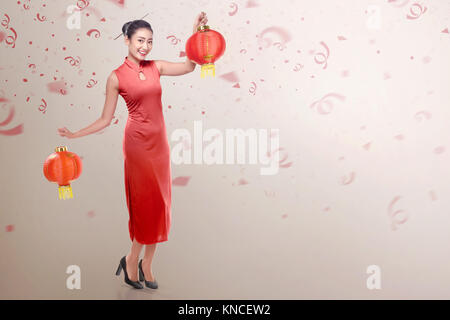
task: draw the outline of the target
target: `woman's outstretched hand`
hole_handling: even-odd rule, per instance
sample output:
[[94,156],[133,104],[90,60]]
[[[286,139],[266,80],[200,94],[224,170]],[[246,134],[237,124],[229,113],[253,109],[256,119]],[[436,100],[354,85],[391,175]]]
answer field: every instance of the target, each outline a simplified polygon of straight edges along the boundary
[[198,27],[202,25],[206,25],[206,24],[208,20],[205,12],[201,12],[197,17],[194,24],[194,32],[196,32]]
[[73,138],[75,138],[74,133],[73,133],[65,127],[61,128],[58,128],[58,132],[60,136],[66,137],[70,139]]

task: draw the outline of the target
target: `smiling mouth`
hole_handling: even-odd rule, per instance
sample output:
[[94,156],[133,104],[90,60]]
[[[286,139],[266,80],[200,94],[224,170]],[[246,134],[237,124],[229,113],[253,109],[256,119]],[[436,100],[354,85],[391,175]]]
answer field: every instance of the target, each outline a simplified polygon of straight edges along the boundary
[[138,53],[142,55],[146,55],[147,53],[148,52],[138,51]]

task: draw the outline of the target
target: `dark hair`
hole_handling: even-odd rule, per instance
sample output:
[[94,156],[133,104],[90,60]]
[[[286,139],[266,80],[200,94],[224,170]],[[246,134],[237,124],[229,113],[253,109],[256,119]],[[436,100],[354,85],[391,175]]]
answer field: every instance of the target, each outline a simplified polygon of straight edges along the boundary
[[147,21],[143,20],[134,20],[128,22],[124,24],[122,28],[122,32],[124,36],[128,36],[130,40],[132,36],[136,31],[136,30],[142,28],[146,28],[150,30],[153,33],[151,26]]

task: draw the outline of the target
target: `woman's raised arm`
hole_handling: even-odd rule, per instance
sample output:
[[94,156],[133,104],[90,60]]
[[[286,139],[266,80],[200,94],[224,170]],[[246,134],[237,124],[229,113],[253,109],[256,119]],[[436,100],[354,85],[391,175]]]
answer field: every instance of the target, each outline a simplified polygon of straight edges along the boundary
[[[187,58],[185,62],[177,63],[171,62],[164,60],[155,60],[155,63],[160,66],[159,71],[160,69],[160,76],[179,76],[194,71],[196,66],[196,63],[192,61]],[[205,25],[208,21],[207,17],[205,12],[202,12],[196,17],[193,28],[193,33],[195,34],[200,26]]]

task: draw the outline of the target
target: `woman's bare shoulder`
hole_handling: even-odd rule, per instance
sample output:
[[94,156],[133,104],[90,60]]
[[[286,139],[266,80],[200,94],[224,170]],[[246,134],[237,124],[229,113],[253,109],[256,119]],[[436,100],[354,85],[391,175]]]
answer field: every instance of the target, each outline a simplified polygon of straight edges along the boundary
[[119,80],[116,73],[116,70],[113,70],[108,77],[107,82],[109,84],[113,86],[113,87],[118,89],[119,85]]
[[161,72],[161,64],[160,60],[152,60],[155,64],[155,65],[157,68],[160,74]]

